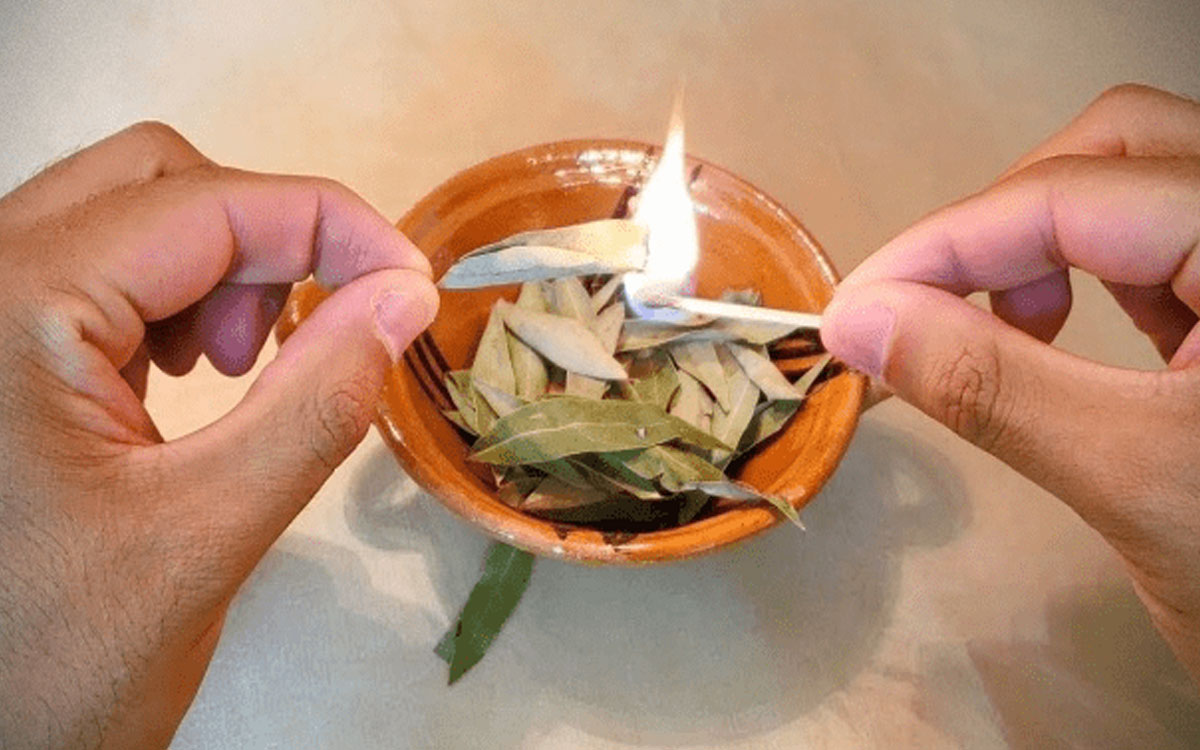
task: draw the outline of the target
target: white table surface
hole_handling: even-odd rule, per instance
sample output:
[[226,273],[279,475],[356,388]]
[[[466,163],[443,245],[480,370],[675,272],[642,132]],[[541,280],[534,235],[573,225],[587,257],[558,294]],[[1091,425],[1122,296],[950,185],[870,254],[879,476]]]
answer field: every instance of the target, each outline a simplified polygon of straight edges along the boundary
[[[839,471],[806,513],[807,535],[785,527],[729,551],[692,562],[640,570],[589,569],[543,560],[525,599],[486,659],[453,689],[431,648],[474,582],[486,541],[413,486],[373,434],[333,477],[264,560],[236,600],[208,676],[174,743],[174,748],[739,748],[957,746],[1197,747],[1200,743],[1200,698],[1142,611],[1114,556],[1091,530],[1053,498],[900,402],[891,402],[866,416]],[[137,119],[171,122],[212,158],[249,169],[322,174],[343,180],[392,217],[459,168],[535,142],[589,135],[660,140],[675,82],[687,75],[689,150],[747,177],[798,214],[844,271],[923,212],[975,189],[1111,84],[1132,79],[1200,96],[1200,3],[1108,0],[739,2],[731,0],[494,3],[447,0],[84,3],[0,1],[0,188],[12,187],[48,162]],[[1079,279],[1075,314],[1059,340],[1063,346],[1113,364],[1155,368],[1157,359],[1098,286]],[[241,396],[253,376],[228,381],[203,365],[184,380],[152,376],[149,406],[167,436],[179,436],[219,416]]]

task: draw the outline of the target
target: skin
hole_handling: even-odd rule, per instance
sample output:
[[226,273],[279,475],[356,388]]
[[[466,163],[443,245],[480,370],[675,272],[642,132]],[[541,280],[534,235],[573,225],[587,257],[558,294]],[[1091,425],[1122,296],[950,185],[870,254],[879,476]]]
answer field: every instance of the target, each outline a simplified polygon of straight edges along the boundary
[[[879,250],[845,280],[824,316],[822,338],[831,352],[885,382],[895,393],[1055,494],[1106,539],[1124,560],[1135,588],[1155,624],[1195,680],[1200,681],[1200,463],[1200,326],[1200,104],[1149,88],[1127,85],[1106,92],[1065,128],[1029,153],[985,190],[925,217]],[[1116,369],[1066,353],[1049,345],[1067,318],[1071,302],[1068,267],[1096,275],[1163,356],[1166,368],[1151,372]],[[992,315],[961,298],[976,290],[991,293]]]
[[[254,174],[218,167],[167,126],[144,122],[60,162],[0,200],[0,485],[0,737],[5,747],[159,747],[167,745],[198,687],[219,636],[227,603],[264,552],[366,432],[385,371],[437,311],[437,297],[424,256],[366,203],[338,183],[318,179]],[[202,353],[227,375],[250,369],[293,282],[311,275],[335,291],[287,340],[238,405],[226,417],[186,437],[165,443],[142,404],[150,361],[175,376],[188,372]]]
[[[0,736],[16,747],[163,747],[169,742],[209,663],[229,600],[263,553],[365,433],[385,370],[437,311],[425,258],[379,215],[344,187],[323,180],[250,174],[216,166],[168,127],[147,122],[61,161],[0,201],[0,493]],[[1200,469],[1194,468],[1200,435],[1192,426],[1200,415],[1200,261],[1193,260],[1200,232],[1200,106],[1149,88],[1121,87],[1109,92],[985,191],[930,215],[887,245],[848,278],[827,310],[822,334],[829,349],[1061,497],[1118,549],[1156,624],[1194,676],[1200,677]],[[311,275],[336,291],[296,330],[232,413],[192,435],[165,443],[142,405],[149,364],[182,376],[203,354],[228,375],[251,367],[292,282]],[[1069,265],[1098,275],[1169,362],[1162,372],[1140,373],[1107,368],[1049,347],[1070,308]],[[993,316],[959,298],[975,289],[992,291]]]

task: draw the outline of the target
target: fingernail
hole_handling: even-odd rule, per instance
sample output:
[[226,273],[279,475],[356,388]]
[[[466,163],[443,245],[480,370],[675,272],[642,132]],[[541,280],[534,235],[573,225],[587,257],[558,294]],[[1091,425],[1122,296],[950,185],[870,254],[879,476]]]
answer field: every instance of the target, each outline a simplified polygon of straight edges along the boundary
[[380,293],[372,301],[375,324],[378,336],[385,347],[393,364],[397,363],[412,340],[431,323],[438,309],[438,300],[436,291],[428,281],[414,281],[410,285]]
[[822,322],[822,338],[828,350],[852,367],[873,377],[882,379],[896,321],[895,311],[881,303],[874,302],[861,306],[842,304],[827,312]]

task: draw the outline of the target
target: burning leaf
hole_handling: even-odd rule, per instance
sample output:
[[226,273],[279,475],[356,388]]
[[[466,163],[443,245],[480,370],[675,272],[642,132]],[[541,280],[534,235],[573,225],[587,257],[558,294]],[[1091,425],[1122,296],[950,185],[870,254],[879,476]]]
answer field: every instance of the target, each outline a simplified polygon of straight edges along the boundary
[[608,219],[554,229],[525,232],[479,248],[459,258],[443,276],[438,285],[446,289],[463,289],[573,276],[616,273],[642,269],[646,258],[645,230],[630,220]]

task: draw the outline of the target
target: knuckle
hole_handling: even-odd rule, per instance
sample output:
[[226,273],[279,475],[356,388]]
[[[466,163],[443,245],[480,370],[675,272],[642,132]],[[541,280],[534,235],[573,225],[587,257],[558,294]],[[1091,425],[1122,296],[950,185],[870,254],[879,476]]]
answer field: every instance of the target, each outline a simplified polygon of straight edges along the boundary
[[316,399],[314,410],[314,424],[310,434],[310,448],[317,461],[332,471],[361,439],[368,428],[376,396],[375,382],[365,375],[358,375],[339,382]]
[[1001,366],[999,354],[993,346],[973,344],[965,346],[932,370],[933,416],[961,436],[988,451],[994,451],[1006,437],[1008,411],[1001,384]]
[[184,157],[204,159],[191,143],[172,127],[160,121],[147,120],[134,124],[125,131],[125,136],[136,141],[139,154],[138,171],[142,181],[153,180],[163,176],[167,163]]

